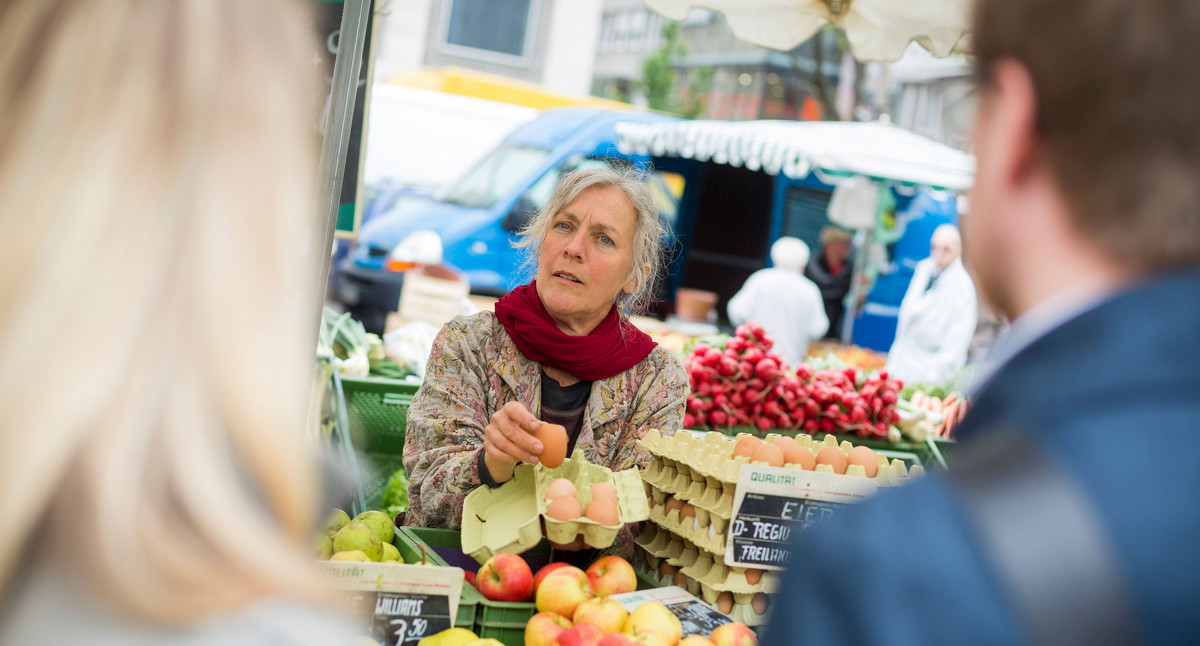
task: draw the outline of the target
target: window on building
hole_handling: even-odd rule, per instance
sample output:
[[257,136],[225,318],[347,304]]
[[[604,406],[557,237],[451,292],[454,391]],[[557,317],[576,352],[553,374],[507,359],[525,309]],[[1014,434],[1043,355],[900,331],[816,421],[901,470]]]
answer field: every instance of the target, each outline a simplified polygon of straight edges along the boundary
[[536,18],[540,0],[446,0],[443,12],[442,42],[449,49],[456,49],[457,53],[465,55],[469,53],[492,60],[498,55],[515,59],[524,59],[531,55],[530,48],[531,37],[536,29]]

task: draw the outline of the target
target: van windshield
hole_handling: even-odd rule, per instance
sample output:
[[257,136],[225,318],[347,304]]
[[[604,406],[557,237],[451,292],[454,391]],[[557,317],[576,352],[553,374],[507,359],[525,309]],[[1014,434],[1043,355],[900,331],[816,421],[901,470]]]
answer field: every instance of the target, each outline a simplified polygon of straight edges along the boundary
[[442,195],[440,201],[472,208],[487,209],[500,199],[509,195],[545,161],[548,151],[534,147],[500,146],[488,154],[456,181],[450,185]]

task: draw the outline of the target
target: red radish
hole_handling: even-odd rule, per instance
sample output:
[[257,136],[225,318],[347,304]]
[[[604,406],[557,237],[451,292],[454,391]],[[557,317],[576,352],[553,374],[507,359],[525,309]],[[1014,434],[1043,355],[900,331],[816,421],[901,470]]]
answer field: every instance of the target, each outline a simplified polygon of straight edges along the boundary
[[756,422],[756,426],[761,430],[765,431],[769,430],[773,428],[773,423],[769,419],[765,418],[759,418]]
[[696,427],[695,415],[690,414],[685,414],[683,421],[684,428],[691,429]]
[[728,420],[726,413],[721,410],[714,410],[709,417],[711,424],[718,427],[726,425]]
[[760,380],[767,381],[772,381],[777,376],[779,371],[778,365],[772,358],[763,358],[755,365],[755,373]]

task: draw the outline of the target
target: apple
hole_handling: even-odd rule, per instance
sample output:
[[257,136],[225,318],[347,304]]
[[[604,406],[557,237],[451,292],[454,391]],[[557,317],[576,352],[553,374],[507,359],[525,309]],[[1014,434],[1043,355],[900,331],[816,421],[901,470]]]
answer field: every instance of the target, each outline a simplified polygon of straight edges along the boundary
[[478,589],[476,582],[476,573],[469,571],[464,571],[464,580],[477,589]]
[[601,558],[594,562],[586,571],[594,591],[599,595],[606,596],[635,591],[637,587],[637,579],[634,569],[625,559],[616,555],[610,555]]
[[534,578],[534,583],[533,594],[536,595],[537,590],[543,580],[551,573],[563,567],[569,567],[568,563],[558,562],[554,562],[546,565],[539,569]]
[[710,641],[716,646],[757,646],[757,638],[754,632],[745,624],[735,622],[720,626],[713,631],[709,637]]
[[669,638],[661,633],[649,630],[642,630],[635,633],[626,633],[625,636],[635,644],[639,646],[675,646],[675,642],[669,640]]
[[579,604],[574,613],[572,619],[575,624],[588,623],[599,626],[606,633],[613,633],[621,631],[628,616],[627,612],[621,604],[605,597],[596,597]]
[[704,636],[694,635],[685,638],[680,642],[678,646],[716,646]]
[[524,646],[555,646],[558,636],[573,626],[567,618],[551,612],[541,612],[536,614],[527,622],[524,634]]
[[577,624],[558,635],[555,644],[558,646],[598,646],[605,634],[603,629],[594,624],[586,623]]
[[533,589],[533,574],[527,563],[519,555],[503,553],[491,557],[479,570],[476,579],[476,586],[485,597],[492,601],[521,602],[530,600]]
[[682,638],[682,626],[679,619],[668,609],[663,604],[656,602],[647,602],[638,607],[629,615],[623,633],[635,635],[645,632],[654,633],[666,638],[668,644],[675,644]]
[[538,611],[545,611],[554,612],[565,617],[572,617],[577,607],[583,602],[596,596],[591,588],[587,575],[581,570],[572,566],[567,566],[559,569],[549,574],[539,587],[536,597],[536,607]]
[[639,646],[638,642],[632,640],[629,636],[619,633],[611,633],[607,635],[599,642],[598,646]]

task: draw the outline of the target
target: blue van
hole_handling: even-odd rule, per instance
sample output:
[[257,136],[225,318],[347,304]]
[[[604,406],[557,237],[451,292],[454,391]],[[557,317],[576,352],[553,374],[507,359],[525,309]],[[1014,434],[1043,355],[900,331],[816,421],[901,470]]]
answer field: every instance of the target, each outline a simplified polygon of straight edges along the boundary
[[[615,161],[644,165],[649,157],[618,152],[615,124],[678,121],[675,117],[651,112],[589,108],[562,108],[544,111],[539,117],[519,127],[472,168],[434,199],[399,198],[390,210],[364,224],[356,246],[338,265],[339,276],[332,286],[334,298],[344,304],[371,331],[382,332],[386,314],[397,309],[405,265],[390,258],[397,246],[415,234],[422,240],[440,240],[442,261],[464,272],[474,294],[501,295],[527,280],[520,270],[524,260],[523,252],[512,247],[518,230],[547,203],[560,176],[572,170]],[[668,227],[675,223],[677,198],[670,183],[653,174],[650,184]]]

